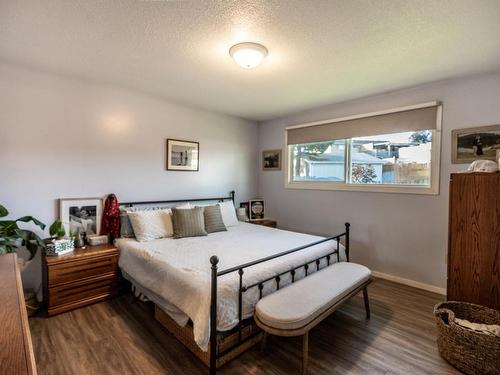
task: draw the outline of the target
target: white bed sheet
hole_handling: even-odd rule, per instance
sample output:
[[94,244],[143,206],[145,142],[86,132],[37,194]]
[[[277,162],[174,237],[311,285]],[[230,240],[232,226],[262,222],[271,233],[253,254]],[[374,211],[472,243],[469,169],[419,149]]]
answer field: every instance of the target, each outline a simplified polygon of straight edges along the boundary
[[[139,242],[133,239],[117,239],[116,244],[120,251],[119,266],[133,281],[166,301],[177,322],[186,324],[183,314],[192,320],[195,342],[206,352],[209,343],[210,295],[210,258],[213,254],[219,257],[219,271],[322,239],[322,237],[281,230],[241,222],[238,226],[229,227],[227,232],[212,233],[204,237],[194,237],[179,239],[166,238],[147,242]],[[244,285],[249,285],[315,259],[336,249],[336,241],[329,241],[309,248],[244,269]],[[217,329],[223,331],[235,327],[238,322],[238,274],[235,272],[218,278],[217,313]],[[258,287],[253,287],[243,294],[243,318],[251,317],[259,297]],[[263,294],[265,295],[275,290],[277,284],[273,281],[265,284]],[[280,286],[284,286],[291,281],[291,275],[287,274],[281,278]],[[294,275],[296,279],[303,277],[303,268]],[[344,247],[340,245],[341,260],[345,260]],[[317,266],[312,263],[308,272],[314,272]],[[335,256],[330,259],[332,263],[336,261]],[[326,267],[326,259],[320,265]]]

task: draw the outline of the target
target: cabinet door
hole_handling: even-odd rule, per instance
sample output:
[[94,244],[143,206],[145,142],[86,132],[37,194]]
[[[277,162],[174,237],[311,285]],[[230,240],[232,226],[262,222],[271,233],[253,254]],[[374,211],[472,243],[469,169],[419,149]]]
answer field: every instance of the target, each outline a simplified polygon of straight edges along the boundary
[[500,228],[499,224],[500,208],[500,176],[496,174],[454,174],[450,186],[449,251],[448,268],[448,299],[475,303],[495,308],[500,308],[499,267],[498,253],[500,241]]

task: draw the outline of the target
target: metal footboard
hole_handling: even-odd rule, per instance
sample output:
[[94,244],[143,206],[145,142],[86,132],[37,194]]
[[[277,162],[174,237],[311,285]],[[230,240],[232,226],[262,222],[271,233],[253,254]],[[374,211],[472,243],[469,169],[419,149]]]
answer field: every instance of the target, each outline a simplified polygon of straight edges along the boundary
[[[349,240],[350,224],[345,222],[345,232],[334,236],[330,237],[305,245],[290,249],[280,253],[253,261],[224,270],[218,272],[218,264],[219,260],[217,256],[210,257],[211,269],[211,294],[210,317],[210,374],[216,374],[218,358],[222,357],[229,351],[251,339],[258,333],[242,339],[242,334],[243,322],[242,315],[243,293],[253,288],[258,288],[259,292],[259,298],[262,298],[264,283],[274,280],[276,284],[276,289],[279,290],[282,278],[289,273],[291,276],[291,283],[296,281],[296,272],[303,268],[304,270],[304,277],[307,277],[310,265],[316,266],[316,270],[320,269],[321,261],[326,259],[327,266],[329,265],[334,255],[338,263],[340,260],[340,240],[344,236],[344,245],[347,262],[349,260]],[[238,301],[238,343],[233,347],[223,352],[217,351],[217,281],[219,277],[233,272],[237,272],[239,276]],[[249,285],[244,285],[243,280],[243,276],[246,268],[306,249],[328,241],[336,241],[335,250],[301,265],[292,268],[273,276]]]

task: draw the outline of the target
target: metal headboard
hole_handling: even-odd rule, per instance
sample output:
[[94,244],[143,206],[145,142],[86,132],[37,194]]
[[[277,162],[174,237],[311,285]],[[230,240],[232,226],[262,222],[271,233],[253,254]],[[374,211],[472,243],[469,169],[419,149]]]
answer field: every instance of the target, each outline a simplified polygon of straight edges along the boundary
[[234,204],[235,195],[235,191],[233,190],[229,192],[229,197],[200,198],[182,199],[171,200],[155,201],[146,201],[128,202],[124,202],[120,203],[120,206],[124,206],[129,207],[137,205],[144,205],[163,204],[167,204],[187,202],[195,202],[212,201],[216,201],[223,202],[221,201],[232,200]]

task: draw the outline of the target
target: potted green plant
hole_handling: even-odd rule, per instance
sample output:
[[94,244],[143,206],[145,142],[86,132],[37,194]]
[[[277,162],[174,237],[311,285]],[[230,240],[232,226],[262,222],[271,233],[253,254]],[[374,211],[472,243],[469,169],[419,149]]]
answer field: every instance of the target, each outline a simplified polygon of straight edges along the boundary
[[[42,230],[45,230],[45,224],[31,216],[24,216],[14,220],[0,220],[0,256],[4,254],[16,252],[21,248],[26,248],[30,254],[27,262],[21,257],[18,258],[18,263],[21,270],[24,270],[31,261],[39,249],[45,247],[44,241],[33,231],[26,229],[20,228],[18,224],[32,222]],[[38,309],[38,302],[36,298],[36,293],[32,291],[25,291],[25,300],[27,312],[29,316],[33,315]],[[0,218],[5,218],[9,213],[7,209],[2,205],[0,205]]]
[[[44,241],[34,232],[30,230],[18,227],[20,223],[27,223],[32,222],[42,230],[45,230],[46,225],[32,216],[24,216],[14,220],[0,220],[0,255],[8,253],[12,253],[23,247],[24,247],[29,251],[30,255],[28,261],[34,257],[38,249],[46,247]],[[4,218],[9,214],[8,210],[2,205],[0,205],[0,218]]]

